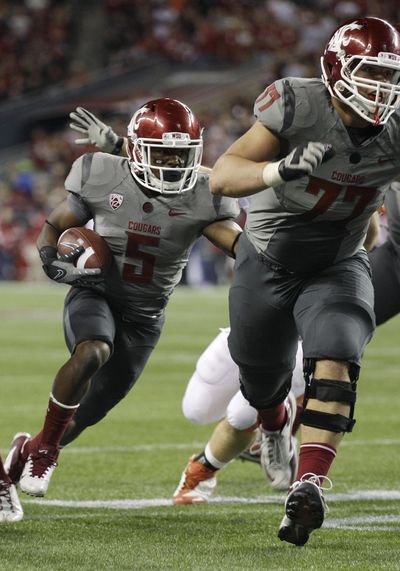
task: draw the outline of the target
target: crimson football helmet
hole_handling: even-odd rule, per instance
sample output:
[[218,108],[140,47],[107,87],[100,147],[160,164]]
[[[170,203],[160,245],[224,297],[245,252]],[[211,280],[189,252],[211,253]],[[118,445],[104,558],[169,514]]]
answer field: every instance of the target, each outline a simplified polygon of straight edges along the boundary
[[146,188],[164,194],[174,194],[184,192],[193,188],[196,182],[201,163],[203,147],[202,130],[196,117],[188,107],[179,101],[168,98],[160,98],[146,103],[134,114],[128,126],[128,139],[127,150],[132,174],[137,182]]
[[352,108],[361,117],[375,125],[381,125],[386,123],[390,116],[400,105],[400,35],[396,28],[384,20],[371,17],[366,17],[354,20],[343,25],[336,30],[329,41],[321,58],[322,78],[331,95],[342,101]]

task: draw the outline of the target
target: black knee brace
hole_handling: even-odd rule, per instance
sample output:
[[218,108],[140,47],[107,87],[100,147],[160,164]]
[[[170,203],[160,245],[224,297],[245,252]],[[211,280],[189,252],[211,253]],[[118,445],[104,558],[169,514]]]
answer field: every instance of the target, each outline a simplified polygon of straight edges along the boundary
[[[310,376],[314,373],[315,363],[315,359],[305,359],[304,365],[304,371],[306,382],[306,386],[303,403],[303,411],[301,417],[302,424],[312,427],[326,430],[337,433],[346,432],[351,432],[356,421],[353,417],[356,398],[356,383],[358,378],[359,370],[358,365],[352,364],[349,366],[350,382],[326,379],[320,379],[316,380]],[[350,413],[348,418],[340,414],[334,414],[306,409],[307,402],[311,398],[324,402],[333,401],[350,405]]]

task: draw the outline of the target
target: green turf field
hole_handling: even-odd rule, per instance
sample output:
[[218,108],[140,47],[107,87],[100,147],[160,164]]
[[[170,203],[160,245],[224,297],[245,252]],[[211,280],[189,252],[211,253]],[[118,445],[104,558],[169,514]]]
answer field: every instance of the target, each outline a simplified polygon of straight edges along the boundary
[[[229,570],[400,570],[400,348],[400,320],[396,318],[378,330],[365,355],[356,413],[357,423],[353,433],[346,437],[331,473],[335,488],[328,495],[330,512],[323,529],[314,533],[306,547],[298,548],[280,542],[275,535],[283,513],[284,496],[270,492],[259,466],[238,461],[221,471],[215,501],[207,506],[177,507],[170,506],[170,499],[189,455],[200,450],[212,427],[195,427],[182,417],[180,404],[184,389],[197,357],[221,326],[227,325],[226,289],[190,290],[179,288],[171,300],[163,336],[145,372],[133,392],[101,423],[84,434],[62,454],[48,494],[42,501],[22,497],[26,517],[21,523],[0,526],[0,569],[4,571],[27,570]],[[0,345],[0,446],[3,456],[14,433],[21,430],[36,433],[41,425],[53,376],[66,357],[61,324],[62,299],[66,291],[64,285],[0,285]]]

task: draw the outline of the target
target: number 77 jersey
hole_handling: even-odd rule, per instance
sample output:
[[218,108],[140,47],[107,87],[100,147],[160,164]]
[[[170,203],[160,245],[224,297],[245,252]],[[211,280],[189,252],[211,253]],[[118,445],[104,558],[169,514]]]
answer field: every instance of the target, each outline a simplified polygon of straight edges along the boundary
[[180,280],[183,269],[187,262],[191,247],[207,225],[219,220],[236,218],[240,212],[237,201],[230,198],[212,197],[208,187],[208,176],[200,174],[194,189],[175,195],[145,194],[134,180],[127,159],[103,153],[85,154],[75,161],[65,183],[66,190],[69,191],[68,204],[70,208],[83,224],[93,217],[95,231],[105,238],[113,253],[115,262],[107,275],[101,292],[125,318],[135,320],[155,318],[161,315],[172,291]]
[[318,167],[313,174],[266,190],[252,197],[247,223],[247,232],[250,240],[256,248],[274,262],[293,272],[307,272],[320,269],[352,255],[362,246],[371,214],[382,205],[385,193],[393,180],[400,176],[400,111],[395,112],[383,127],[370,126],[363,130],[346,128],[331,103],[329,94],[321,80],[315,79],[287,78],[268,86],[255,102],[255,115],[262,124],[279,137],[282,157],[303,142],[316,141],[331,144],[336,152],[335,156]]

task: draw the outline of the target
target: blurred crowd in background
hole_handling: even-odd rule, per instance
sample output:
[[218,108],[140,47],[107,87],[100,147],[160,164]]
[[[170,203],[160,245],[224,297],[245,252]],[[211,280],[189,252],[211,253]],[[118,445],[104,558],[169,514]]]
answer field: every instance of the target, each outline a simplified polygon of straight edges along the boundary
[[[109,69],[125,71],[133,69],[147,58],[158,55],[193,70],[198,66],[211,69],[215,65],[242,65],[258,63],[263,72],[257,91],[226,97],[214,105],[212,100],[205,106],[193,107],[205,129],[204,165],[211,166],[219,155],[242,133],[250,127],[253,121],[252,109],[254,99],[270,80],[287,76],[320,76],[319,59],[327,40],[334,29],[346,19],[364,15],[383,17],[394,23],[400,21],[400,8],[398,0],[377,1],[369,0],[145,0],[1,0],[0,6],[0,106],[20,98],[38,97],[45,90],[87,84],[95,76]],[[34,242],[48,212],[64,197],[64,180],[74,159],[83,152],[95,149],[75,146],[76,134],[69,129],[67,114],[64,128],[58,130],[36,127],[27,134],[27,142],[22,153],[9,161],[2,161],[0,167],[0,280],[36,280],[43,279]],[[186,279],[191,285],[223,283],[227,280],[226,260],[222,253],[203,240],[195,247]],[[122,110],[114,114],[91,108],[120,134],[124,134],[130,116]],[[142,101],[169,93],[141,93]],[[81,57],[89,51],[92,57]]]

